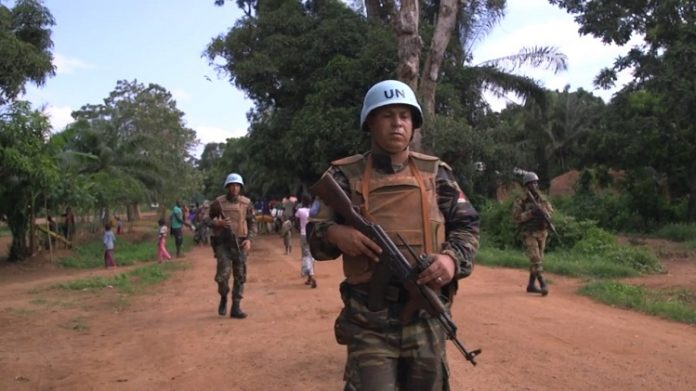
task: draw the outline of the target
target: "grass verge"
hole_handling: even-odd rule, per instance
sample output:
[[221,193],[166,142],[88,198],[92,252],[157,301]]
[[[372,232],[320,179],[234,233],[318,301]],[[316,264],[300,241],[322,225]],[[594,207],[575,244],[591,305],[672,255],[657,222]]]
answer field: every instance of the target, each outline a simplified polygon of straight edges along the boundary
[[692,325],[696,324],[696,295],[682,289],[660,290],[650,290],[643,287],[625,284],[614,281],[599,280],[590,282],[579,289],[579,293],[603,303],[622,308],[634,310],[651,315]]
[[141,267],[109,277],[97,276],[75,280],[55,285],[54,288],[77,291],[82,291],[99,290],[107,288],[113,288],[118,290],[119,292],[128,294],[137,292],[148,286],[158,283],[167,279],[172,271],[184,269],[187,265],[181,262],[170,262],[161,264],[153,264]]
[[[120,266],[127,266],[156,259],[157,254],[156,243],[156,235],[147,235],[141,240],[137,242],[131,242],[125,239],[118,238],[115,246],[114,255],[115,262]],[[103,256],[104,252],[101,240],[90,242],[75,248],[73,254],[59,261],[60,265],[67,268],[86,269],[104,267],[104,263]],[[185,237],[182,247],[182,252],[188,252],[192,246],[190,238]],[[171,254],[175,254],[175,247],[173,238],[169,237],[167,243],[168,250]]]
[[[557,251],[546,254],[544,258],[544,270],[551,273],[573,277],[618,278],[637,276],[641,273],[628,264],[616,260],[601,254],[592,255],[570,251]],[[478,264],[490,266],[529,269],[529,261],[522,250],[504,250],[482,246],[477,255],[476,260]]]
[[696,224],[679,223],[675,223],[666,225],[660,228],[654,233],[656,236],[661,238],[679,242],[683,242],[691,240],[696,237]]
[[[659,271],[659,262],[645,251],[628,247],[613,246],[604,246],[576,247],[570,250],[554,251],[546,254],[544,260],[544,270],[556,274],[574,277],[588,277],[593,279],[580,289],[579,293],[603,303],[622,308],[629,309],[655,316],[692,325],[696,324],[696,295],[684,289],[651,290],[638,286],[620,283],[611,279],[637,276],[641,274]],[[529,261],[523,251],[518,249],[504,250],[483,245],[477,254],[477,263],[492,266],[525,269],[529,268]]]

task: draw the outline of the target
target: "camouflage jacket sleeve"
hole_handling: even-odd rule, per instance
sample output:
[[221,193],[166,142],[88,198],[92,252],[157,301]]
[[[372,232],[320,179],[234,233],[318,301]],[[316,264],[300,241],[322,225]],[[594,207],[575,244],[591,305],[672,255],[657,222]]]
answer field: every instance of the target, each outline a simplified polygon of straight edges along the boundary
[[460,188],[448,166],[443,163],[439,167],[436,179],[436,189],[438,197],[438,206],[445,218],[446,240],[443,244],[440,252],[449,255],[455,260],[457,267],[455,279],[460,279],[468,276],[472,273],[474,259],[479,247],[479,215],[464,193]]
[[247,239],[253,240],[257,234],[257,224],[255,215],[255,211],[253,207],[253,203],[250,202],[247,208],[246,217],[246,221],[248,230]]
[[[326,232],[329,226],[338,223],[342,223],[342,219],[322,203],[315,221],[307,223],[307,235],[308,241],[312,255],[316,260],[330,260],[335,259],[342,254],[336,246],[330,244],[325,240],[326,236]],[[332,175],[341,188],[350,196],[350,188],[348,179],[335,167],[332,167],[327,170],[327,175]]]

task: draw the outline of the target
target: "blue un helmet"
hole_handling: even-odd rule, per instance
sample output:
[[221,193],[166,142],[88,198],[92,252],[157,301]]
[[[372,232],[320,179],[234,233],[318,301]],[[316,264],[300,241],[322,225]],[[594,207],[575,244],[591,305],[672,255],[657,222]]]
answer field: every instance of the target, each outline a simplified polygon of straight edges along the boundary
[[533,182],[538,182],[539,178],[536,173],[532,172],[528,172],[524,174],[522,181],[523,186],[525,186],[530,183]]
[[240,174],[234,173],[230,173],[226,178],[223,188],[227,188],[228,185],[232,183],[236,183],[243,187],[244,185],[243,179]]
[[374,85],[369,89],[365,96],[362,108],[360,120],[360,126],[364,131],[368,131],[365,126],[366,121],[368,116],[373,110],[383,106],[395,104],[403,104],[411,106],[412,110],[413,122],[414,129],[421,127],[423,122],[423,116],[421,108],[412,89],[406,84],[400,81],[394,80],[385,80]]

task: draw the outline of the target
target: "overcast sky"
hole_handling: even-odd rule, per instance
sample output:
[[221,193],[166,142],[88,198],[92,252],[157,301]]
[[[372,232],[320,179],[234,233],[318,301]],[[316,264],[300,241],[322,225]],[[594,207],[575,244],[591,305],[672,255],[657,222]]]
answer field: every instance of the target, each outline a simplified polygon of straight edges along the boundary
[[[70,113],[86,104],[100,104],[115,87],[118,80],[137,80],[143,84],[156,83],[173,93],[179,107],[185,114],[186,125],[196,131],[201,142],[225,142],[226,138],[245,135],[248,124],[245,114],[252,104],[223,77],[219,76],[201,55],[212,38],[227,31],[241,14],[232,0],[223,7],[215,7],[212,0],[131,0],[109,1],[79,0],[43,0],[56,19],[53,34],[56,75],[39,88],[29,84],[25,98],[38,107],[45,107],[55,130],[61,130],[72,120]],[[474,63],[516,53],[524,46],[555,46],[568,56],[569,70],[555,75],[548,71],[524,69],[517,71],[539,80],[546,88],[562,90],[567,83],[573,91],[580,87],[592,91],[592,80],[601,68],[611,65],[616,57],[629,49],[603,45],[598,39],[578,36],[578,27],[569,15],[544,0],[508,0],[507,16],[500,25],[474,49]],[[613,91],[593,91],[607,101]],[[505,101],[491,100],[492,106],[497,109],[504,107]]]

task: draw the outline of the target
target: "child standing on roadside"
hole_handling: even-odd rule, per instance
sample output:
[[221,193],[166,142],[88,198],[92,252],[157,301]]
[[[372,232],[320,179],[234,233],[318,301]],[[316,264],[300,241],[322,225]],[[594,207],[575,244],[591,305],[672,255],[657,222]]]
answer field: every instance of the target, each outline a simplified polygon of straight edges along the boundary
[[158,222],[159,226],[158,237],[158,263],[162,263],[171,259],[171,256],[166,248],[166,239],[168,232],[168,228],[165,219],[161,218]]
[[103,234],[104,256],[105,268],[115,267],[117,266],[114,260],[113,254],[116,238],[111,228],[112,228],[111,223],[107,222],[105,225],[104,236]]

